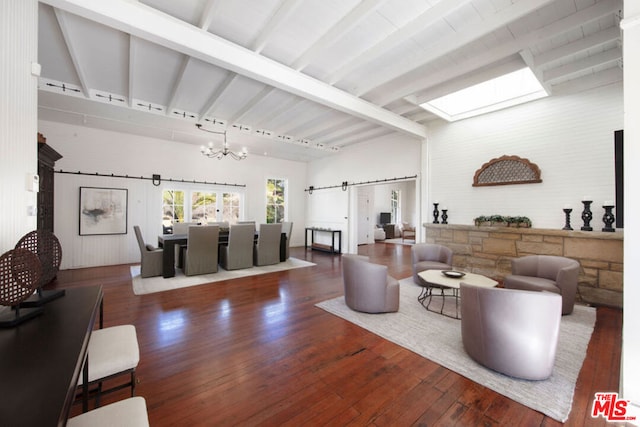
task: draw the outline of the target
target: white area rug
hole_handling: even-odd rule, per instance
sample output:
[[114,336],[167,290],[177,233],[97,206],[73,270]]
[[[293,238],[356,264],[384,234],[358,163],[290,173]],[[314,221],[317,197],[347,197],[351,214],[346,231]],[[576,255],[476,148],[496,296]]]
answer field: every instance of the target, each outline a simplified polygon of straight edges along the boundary
[[576,382],[583,363],[596,319],[596,311],[592,307],[576,306],[573,313],[562,318],[555,366],[551,377],[543,381],[531,381],[512,378],[480,366],[467,355],[463,347],[459,320],[453,319],[425,310],[417,300],[421,288],[413,283],[412,278],[400,280],[400,309],[398,313],[376,314],[369,314],[353,311],[346,306],[343,296],[319,303],[318,307],[347,320],[435,362],[507,397],[562,422],[566,421],[571,410]]
[[163,278],[162,276],[147,278],[140,277],[140,265],[131,266],[131,273],[133,289],[134,294],[141,295],[193,286],[220,281],[274,272],[306,267],[315,265],[316,264],[295,258],[289,258],[287,261],[272,265],[227,271],[219,267],[218,272],[204,275],[185,276],[181,269],[176,269],[176,276],[172,278]]

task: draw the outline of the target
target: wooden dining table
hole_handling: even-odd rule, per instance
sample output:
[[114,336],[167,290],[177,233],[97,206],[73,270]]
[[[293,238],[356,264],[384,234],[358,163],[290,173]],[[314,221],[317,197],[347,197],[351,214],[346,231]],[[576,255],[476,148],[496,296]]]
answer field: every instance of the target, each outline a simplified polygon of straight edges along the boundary
[[[164,279],[165,278],[175,277],[175,245],[186,245],[188,242],[188,234],[163,234],[158,236],[158,246],[163,249],[163,261],[162,267]],[[286,261],[286,255],[287,237],[285,232],[281,232],[280,251],[280,262]],[[219,239],[218,244],[223,245],[228,243],[229,235],[229,231],[225,230],[221,230],[219,233]],[[258,238],[259,233],[256,232],[254,236],[254,245]]]

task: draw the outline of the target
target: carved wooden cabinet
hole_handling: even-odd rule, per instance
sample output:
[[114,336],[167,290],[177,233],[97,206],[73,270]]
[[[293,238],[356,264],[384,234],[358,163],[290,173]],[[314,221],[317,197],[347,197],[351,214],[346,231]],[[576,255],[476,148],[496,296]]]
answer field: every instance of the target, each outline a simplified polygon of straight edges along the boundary
[[38,133],[38,162],[39,190],[37,198],[37,230],[47,230],[53,232],[54,220],[54,166],[56,161],[63,157],[46,143],[46,139],[42,134]]

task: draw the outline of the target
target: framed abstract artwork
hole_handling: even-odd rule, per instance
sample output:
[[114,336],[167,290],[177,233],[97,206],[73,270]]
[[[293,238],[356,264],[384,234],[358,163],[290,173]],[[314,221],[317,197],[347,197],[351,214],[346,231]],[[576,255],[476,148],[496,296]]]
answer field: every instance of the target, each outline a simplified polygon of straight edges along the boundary
[[128,190],[115,188],[84,187],[80,187],[79,208],[79,235],[100,235],[123,234],[127,234],[127,228]]

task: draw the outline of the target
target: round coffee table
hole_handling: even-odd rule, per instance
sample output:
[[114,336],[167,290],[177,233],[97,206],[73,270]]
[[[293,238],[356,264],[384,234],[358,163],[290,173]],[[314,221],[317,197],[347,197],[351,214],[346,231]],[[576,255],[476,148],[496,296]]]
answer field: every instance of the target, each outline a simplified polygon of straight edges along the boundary
[[[428,270],[417,273],[418,275],[426,284],[418,297],[418,301],[429,311],[435,312],[453,318],[460,319],[459,306],[459,293],[460,283],[463,282],[476,286],[487,287],[494,287],[498,285],[498,282],[485,276],[478,274],[462,272],[464,275],[460,277],[450,277],[444,274],[442,270]],[[448,314],[444,312],[445,300],[446,296],[455,298],[456,310],[455,316]],[[429,308],[433,298],[433,289],[440,289],[440,294],[435,296],[442,296],[442,304],[439,311]],[[446,290],[451,290],[450,294],[445,293]]]

